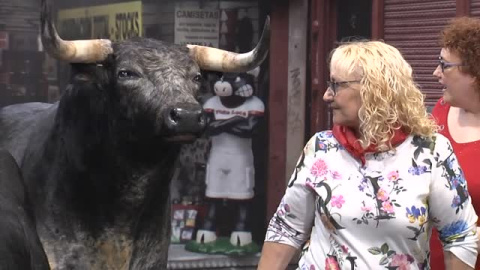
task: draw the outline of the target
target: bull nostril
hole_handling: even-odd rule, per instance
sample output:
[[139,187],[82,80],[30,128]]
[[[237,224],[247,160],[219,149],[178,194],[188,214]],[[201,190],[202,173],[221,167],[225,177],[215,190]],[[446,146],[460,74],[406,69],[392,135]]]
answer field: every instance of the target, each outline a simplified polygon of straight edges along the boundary
[[200,125],[204,125],[206,121],[205,116],[202,114],[201,113],[198,117],[198,122]]
[[179,118],[179,115],[176,109],[172,109],[170,112],[170,119],[174,122],[178,122]]

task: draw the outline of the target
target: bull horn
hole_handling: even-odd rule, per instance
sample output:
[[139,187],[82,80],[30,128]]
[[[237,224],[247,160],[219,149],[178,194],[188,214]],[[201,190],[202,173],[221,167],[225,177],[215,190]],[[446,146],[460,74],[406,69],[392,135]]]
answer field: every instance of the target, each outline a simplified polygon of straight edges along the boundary
[[65,41],[60,38],[52,21],[52,12],[50,3],[46,0],[42,0],[41,3],[42,7],[40,19],[41,21],[41,35],[42,43],[48,53],[52,56],[58,59],[74,63],[91,63],[100,62],[106,59],[108,55],[112,53],[113,51],[110,40],[101,39],[93,40],[85,40]]
[[261,38],[256,47],[252,51],[245,53],[240,53],[242,54],[227,51],[215,48],[195,45],[187,45],[190,51],[190,55],[201,68],[207,70],[223,72],[245,72],[253,69],[261,64],[265,59],[268,53],[269,48],[270,26],[270,18],[267,16]]

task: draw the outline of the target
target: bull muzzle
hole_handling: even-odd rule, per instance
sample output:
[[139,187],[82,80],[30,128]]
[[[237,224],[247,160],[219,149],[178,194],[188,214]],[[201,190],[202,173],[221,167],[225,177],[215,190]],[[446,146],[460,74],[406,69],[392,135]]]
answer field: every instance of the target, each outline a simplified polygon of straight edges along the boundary
[[197,104],[189,103],[183,103],[185,104],[180,104],[172,108],[166,109],[164,112],[164,124],[167,129],[167,133],[171,140],[190,140],[201,134],[204,130],[206,126],[206,116],[201,106]]

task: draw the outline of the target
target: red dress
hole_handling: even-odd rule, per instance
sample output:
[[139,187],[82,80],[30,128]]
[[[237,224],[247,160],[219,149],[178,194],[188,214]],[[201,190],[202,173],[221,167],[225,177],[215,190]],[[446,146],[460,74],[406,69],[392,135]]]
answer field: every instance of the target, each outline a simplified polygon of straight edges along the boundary
[[[455,153],[463,170],[468,186],[468,190],[471,197],[473,206],[477,213],[480,214],[480,144],[480,140],[467,143],[456,143],[452,138],[448,126],[447,118],[450,107],[450,105],[441,98],[435,106],[432,113],[440,128],[439,134],[440,133],[449,139],[453,147]],[[443,249],[436,230],[434,229],[432,234],[432,238],[430,243],[431,251],[431,257],[430,262],[432,270],[441,270],[445,269],[443,255]],[[480,270],[480,257],[477,256],[476,270]]]

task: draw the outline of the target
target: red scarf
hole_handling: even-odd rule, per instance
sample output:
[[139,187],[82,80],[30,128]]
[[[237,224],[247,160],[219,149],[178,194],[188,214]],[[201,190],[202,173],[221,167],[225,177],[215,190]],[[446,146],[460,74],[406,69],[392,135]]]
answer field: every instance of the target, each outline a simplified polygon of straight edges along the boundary
[[[370,144],[365,150],[361,145],[353,130],[347,127],[343,126],[334,125],[332,130],[334,136],[345,149],[355,158],[360,160],[363,167],[366,162],[364,154],[368,153],[373,153],[378,152],[375,144]],[[400,144],[407,138],[408,134],[404,133],[401,129],[396,130],[394,135],[390,142],[392,146],[396,146]]]

